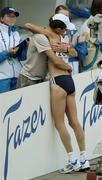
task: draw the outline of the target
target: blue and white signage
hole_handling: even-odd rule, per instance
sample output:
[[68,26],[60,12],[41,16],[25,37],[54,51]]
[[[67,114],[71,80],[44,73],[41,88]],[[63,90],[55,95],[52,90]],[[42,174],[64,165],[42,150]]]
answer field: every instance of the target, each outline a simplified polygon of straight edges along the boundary
[[[40,84],[16,90],[12,92],[5,93],[0,95],[0,131],[0,180],[28,180],[35,177],[43,175],[56,170],[64,164],[64,159],[66,158],[66,154],[55,129],[51,115],[50,104],[50,93],[49,82],[45,82]],[[98,143],[102,142],[101,127],[102,129],[102,106],[98,106],[93,104],[93,98],[94,82],[91,77],[91,72],[87,72],[74,76],[74,80],[76,85],[76,98],[78,113],[78,117],[81,124],[84,130],[86,139],[86,146],[88,158],[93,158],[98,156],[101,154],[94,154],[94,150]],[[75,138],[72,134],[73,147],[78,150],[76,146]],[[95,77],[95,71],[92,76]]]

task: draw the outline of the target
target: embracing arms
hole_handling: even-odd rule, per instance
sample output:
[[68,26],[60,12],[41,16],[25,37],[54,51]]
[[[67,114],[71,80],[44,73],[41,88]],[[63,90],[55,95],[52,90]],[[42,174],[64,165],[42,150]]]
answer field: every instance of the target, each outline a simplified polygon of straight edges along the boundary
[[[67,46],[64,44],[60,42],[60,43],[51,44],[53,51],[60,52],[62,52],[63,54],[63,52],[69,55],[69,56],[73,56],[76,57],[77,55],[77,50],[76,52],[75,48],[68,46]],[[30,31],[34,33],[35,32],[43,34],[48,37],[49,41],[53,36],[53,33],[51,31],[50,32],[48,28],[44,27],[29,23],[27,23],[23,26],[26,28],[30,30]]]
[[57,57],[53,51],[54,50],[48,50],[45,52],[50,60],[51,60],[55,67],[59,68],[60,69],[68,71],[70,74],[72,71],[72,69],[70,65],[67,64],[69,63],[66,63],[63,61],[58,57]]

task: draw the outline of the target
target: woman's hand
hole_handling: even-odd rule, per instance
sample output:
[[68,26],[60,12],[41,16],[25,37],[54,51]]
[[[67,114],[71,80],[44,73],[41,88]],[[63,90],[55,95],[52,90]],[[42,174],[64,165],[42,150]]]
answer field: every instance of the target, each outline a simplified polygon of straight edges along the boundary
[[67,48],[66,44],[60,43],[56,43],[52,45],[51,46],[53,50],[53,51],[58,52],[66,53],[67,52]]
[[67,52],[69,56],[76,57],[78,56],[77,51],[76,52],[75,48],[69,48]]
[[75,49],[73,48],[72,47],[70,44],[57,43],[52,45],[51,44],[53,51],[58,52],[65,53],[70,56],[77,57],[77,53]]

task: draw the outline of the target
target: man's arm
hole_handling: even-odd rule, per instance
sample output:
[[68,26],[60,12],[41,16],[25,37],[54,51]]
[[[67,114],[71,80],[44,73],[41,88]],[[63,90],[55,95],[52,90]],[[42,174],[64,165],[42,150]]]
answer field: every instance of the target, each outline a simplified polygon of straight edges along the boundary
[[[23,26],[28,29],[32,32],[35,33],[35,32],[43,34],[49,38],[49,41],[52,36],[52,33],[46,28],[44,28],[44,27],[29,23],[27,23]],[[66,53],[71,56],[77,57],[77,53],[75,49],[71,47],[70,48],[63,44],[64,43],[60,43],[58,44],[52,45],[53,50],[57,52],[62,52]]]
[[47,29],[46,27],[39,26],[34,24],[28,23],[27,23],[23,26],[32,32],[35,33],[35,32],[38,33],[46,35],[49,39],[50,37],[50,33]]
[[45,51],[45,52],[48,57],[53,63],[56,67],[63,70],[67,70],[67,71],[71,72],[72,70],[71,66],[66,63],[58,57],[57,57],[53,51],[54,50],[49,50]]
[[42,34],[36,34],[38,35],[34,35],[34,37],[32,39],[33,42],[32,43],[34,42],[36,45],[38,52],[41,53],[43,52],[44,53],[48,56],[49,60],[53,62],[51,63],[55,64],[53,65],[60,69],[69,71],[70,72],[72,71],[71,67],[61,59],[55,55],[55,52],[54,54],[53,50],[50,45],[48,38]]

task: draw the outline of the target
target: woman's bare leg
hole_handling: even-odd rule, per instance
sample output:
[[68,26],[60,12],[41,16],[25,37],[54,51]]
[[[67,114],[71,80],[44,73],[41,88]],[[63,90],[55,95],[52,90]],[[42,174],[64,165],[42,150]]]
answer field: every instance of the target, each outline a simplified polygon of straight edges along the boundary
[[[85,139],[83,130],[79,122],[78,121],[77,115],[77,111],[75,99],[75,94],[72,94],[67,96],[66,108],[66,112],[69,122],[70,126],[73,128],[77,141],[80,151],[80,164],[82,169],[85,170],[89,169],[90,167],[89,161],[87,160],[85,148]],[[73,156],[72,159],[73,161]]]
[[84,151],[85,149],[85,142],[84,133],[82,128],[79,122],[78,121],[77,115],[77,111],[75,99],[75,94],[70,94],[72,95],[68,95],[67,98],[66,105],[67,103],[66,108],[66,114],[68,118],[70,126],[71,126],[74,131],[78,144],[80,151]]
[[51,88],[51,104],[53,119],[54,117],[55,126],[58,131],[63,144],[67,152],[69,152],[73,151],[72,149],[70,137],[66,128],[64,120],[65,111],[66,103],[66,93],[63,89],[56,85],[53,85]]

